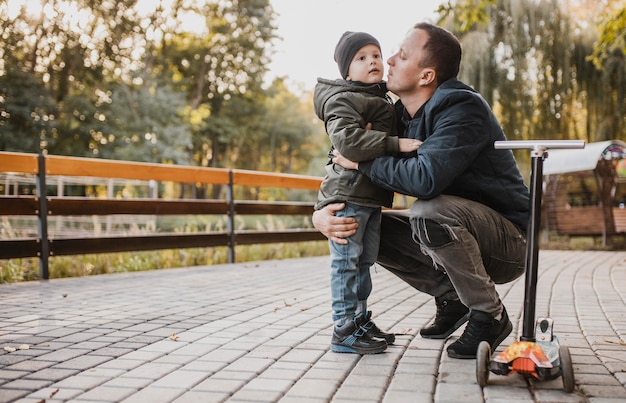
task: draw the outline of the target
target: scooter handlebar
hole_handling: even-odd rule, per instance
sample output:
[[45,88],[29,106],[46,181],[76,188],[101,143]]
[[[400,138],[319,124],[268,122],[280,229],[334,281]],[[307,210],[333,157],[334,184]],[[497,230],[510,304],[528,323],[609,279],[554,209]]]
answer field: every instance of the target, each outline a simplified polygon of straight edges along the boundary
[[494,149],[521,149],[542,150],[544,151],[550,149],[583,149],[586,143],[585,140],[513,140],[507,141],[494,141]]

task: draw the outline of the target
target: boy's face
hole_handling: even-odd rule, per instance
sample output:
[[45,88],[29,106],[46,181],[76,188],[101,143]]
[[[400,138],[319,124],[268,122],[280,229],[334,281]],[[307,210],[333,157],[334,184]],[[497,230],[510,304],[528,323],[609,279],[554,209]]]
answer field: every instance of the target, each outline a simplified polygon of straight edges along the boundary
[[368,44],[358,50],[351,62],[349,67],[348,74],[346,79],[352,81],[359,81],[365,83],[372,84],[380,82],[382,80],[384,73],[384,66],[380,49],[376,45]]

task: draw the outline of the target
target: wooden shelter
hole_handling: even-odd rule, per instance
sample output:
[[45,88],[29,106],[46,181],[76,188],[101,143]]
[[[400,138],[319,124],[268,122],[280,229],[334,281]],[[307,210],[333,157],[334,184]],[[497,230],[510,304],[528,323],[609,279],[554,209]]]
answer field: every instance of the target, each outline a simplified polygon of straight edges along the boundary
[[602,236],[604,245],[608,235],[626,234],[626,172],[621,173],[619,168],[626,157],[626,143],[618,140],[588,143],[584,149],[576,150],[549,150],[543,166],[544,186],[542,222],[544,229],[563,235],[575,235]]

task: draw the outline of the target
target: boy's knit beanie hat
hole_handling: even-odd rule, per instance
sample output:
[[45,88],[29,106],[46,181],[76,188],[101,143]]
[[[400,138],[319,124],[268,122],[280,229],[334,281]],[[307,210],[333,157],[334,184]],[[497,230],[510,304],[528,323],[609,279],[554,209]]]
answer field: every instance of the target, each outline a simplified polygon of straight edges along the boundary
[[380,45],[377,39],[367,33],[346,31],[341,37],[335,49],[334,58],[338,65],[342,78],[346,79],[351,61],[359,49],[366,45],[371,44],[376,45],[380,50]]

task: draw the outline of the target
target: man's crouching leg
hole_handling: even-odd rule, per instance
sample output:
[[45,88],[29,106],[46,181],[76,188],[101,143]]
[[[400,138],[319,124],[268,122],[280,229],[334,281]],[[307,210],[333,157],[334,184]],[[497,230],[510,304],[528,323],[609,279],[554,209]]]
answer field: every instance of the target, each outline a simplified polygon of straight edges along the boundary
[[[430,256],[437,267],[447,273],[463,305],[470,307],[469,324],[460,339],[448,347],[448,355],[455,358],[474,358],[478,344],[483,340],[490,342],[494,349],[511,331],[512,327],[497,293],[494,282],[487,272],[482,256],[489,256],[490,250],[481,250],[481,243],[476,239],[479,235],[485,239],[503,236],[498,227],[503,219],[500,215],[483,205],[460,198],[449,196],[442,196],[429,201],[415,202],[411,212],[411,223],[414,236],[424,252]],[[451,325],[453,331],[465,321],[460,319]],[[497,245],[496,241],[487,245]],[[446,337],[452,332],[447,332]]]

